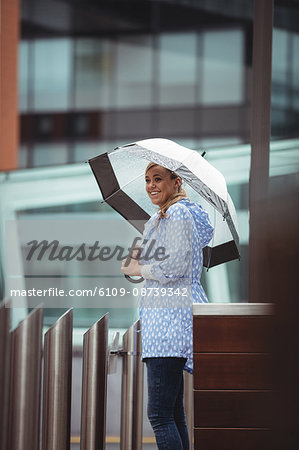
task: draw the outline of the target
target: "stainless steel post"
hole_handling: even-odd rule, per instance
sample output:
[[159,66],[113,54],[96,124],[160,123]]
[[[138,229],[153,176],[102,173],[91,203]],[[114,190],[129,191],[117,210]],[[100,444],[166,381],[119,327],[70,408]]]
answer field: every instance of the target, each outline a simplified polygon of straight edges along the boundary
[[141,328],[140,321],[135,322],[135,334],[134,369],[134,396],[133,419],[133,450],[142,450],[143,428],[143,402],[144,380],[144,363],[142,363],[141,358],[142,347],[141,346]]
[[10,302],[1,302],[0,307],[0,425],[0,449],[7,449],[7,439],[8,417],[9,412],[8,408],[9,402],[9,391],[10,369]]
[[60,317],[45,335],[44,344],[44,370],[43,403],[43,427],[42,450],[66,450],[70,448],[70,430],[71,408],[71,389],[72,367],[72,334],[73,314],[72,310],[68,310],[65,314]]
[[134,325],[132,325],[123,336],[123,356],[122,379],[121,415],[120,445],[120,450],[129,450],[132,448],[133,438],[132,434],[133,426],[133,388],[134,366],[134,361],[133,357],[134,353]]
[[43,312],[42,308],[36,308],[28,317],[23,320],[15,330],[11,333],[11,373],[10,402],[8,448],[11,450],[38,450],[39,446],[41,385],[42,338],[42,334]]
[[193,381],[193,375],[190,374],[186,372],[184,372],[184,401],[186,420],[188,430],[190,445],[190,449],[194,448],[193,447],[193,443],[194,439],[193,437],[194,419],[194,404]]
[[106,434],[106,397],[107,381],[108,359],[108,320],[109,314],[107,314],[98,321],[84,334],[83,351],[83,363],[82,396],[81,426],[80,447],[81,450],[100,450],[105,448]]
[[121,439],[120,446],[120,450],[140,450],[142,447],[142,438],[143,432],[142,428],[143,422],[143,379],[144,375],[143,364],[141,361],[141,339],[140,322],[138,321],[131,326],[123,336],[123,360],[122,383],[121,419],[121,431],[120,435]]

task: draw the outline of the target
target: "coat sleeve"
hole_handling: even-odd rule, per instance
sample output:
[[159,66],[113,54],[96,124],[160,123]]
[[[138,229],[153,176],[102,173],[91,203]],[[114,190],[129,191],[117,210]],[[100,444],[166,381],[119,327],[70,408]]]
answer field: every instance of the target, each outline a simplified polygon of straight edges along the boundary
[[176,204],[170,210],[167,218],[160,222],[159,226],[161,226],[160,233],[161,240],[158,244],[165,248],[165,259],[161,261],[154,260],[151,264],[143,264],[141,271],[143,278],[147,279],[158,280],[161,284],[165,284],[171,281],[174,281],[180,278],[190,278],[191,283],[192,265],[192,217],[190,212],[186,208]]
[[208,244],[213,236],[214,230],[213,226],[212,226],[207,212],[200,206],[198,206],[198,212],[196,216],[196,229],[199,242],[199,243],[202,249],[203,248],[208,245]]

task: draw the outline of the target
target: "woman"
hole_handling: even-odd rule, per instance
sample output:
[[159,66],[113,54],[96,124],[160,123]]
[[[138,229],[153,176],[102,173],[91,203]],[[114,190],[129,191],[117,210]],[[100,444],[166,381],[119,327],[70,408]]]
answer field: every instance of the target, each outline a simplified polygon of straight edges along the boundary
[[[182,179],[175,173],[154,163],[147,165],[145,176],[146,191],[151,200],[160,209],[146,223],[143,237],[145,242],[140,258],[134,259],[136,255],[122,265],[122,272],[128,275],[142,275],[145,281],[141,302],[140,315],[142,335],[142,357],[147,366],[148,386],[148,417],[155,433],[158,449],[185,450],[190,449],[183,402],[183,369],[192,373],[193,365],[192,330],[192,303],[208,301],[200,282],[202,267],[202,248],[206,246],[212,237],[213,230],[207,214],[199,204],[190,202],[186,197],[186,193],[182,187]],[[151,255],[159,247],[164,249],[163,258],[147,261],[141,257],[151,244]]]

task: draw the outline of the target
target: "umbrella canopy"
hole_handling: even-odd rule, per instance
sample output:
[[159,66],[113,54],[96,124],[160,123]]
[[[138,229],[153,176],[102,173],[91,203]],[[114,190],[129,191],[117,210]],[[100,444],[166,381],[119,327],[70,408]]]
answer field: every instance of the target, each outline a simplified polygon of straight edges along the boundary
[[226,183],[222,174],[202,157],[199,153],[182,146],[170,140],[154,138],[140,141],[117,148],[109,154],[105,153],[89,160],[90,165],[105,201],[142,233],[145,223],[157,209],[152,203],[145,192],[145,184],[144,179],[146,166],[150,162],[154,162],[177,173],[191,189],[187,189],[187,193],[190,200],[199,202],[207,211],[215,229],[214,235],[210,243],[203,251],[204,266],[209,268],[240,257],[239,250],[239,241],[236,212],[232,201],[228,193]]

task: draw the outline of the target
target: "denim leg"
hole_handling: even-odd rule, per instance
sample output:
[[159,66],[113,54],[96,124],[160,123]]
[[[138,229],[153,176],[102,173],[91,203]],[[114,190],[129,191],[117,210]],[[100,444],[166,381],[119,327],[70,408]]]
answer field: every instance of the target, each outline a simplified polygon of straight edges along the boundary
[[183,396],[183,368],[187,359],[184,358],[165,357],[167,358],[147,358],[145,361],[147,365],[148,391],[148,417],[154,431],[158,448],[160,450],[189,450],[188,433],[186,441],[185,426],[185,420],[182,400]]
[[182,448],[185,450],[189,450],[189,437],[184,408],[184,382],[183,373],[182,375],[180,389],[177,397],[175,406],[174,411],[174,418],[181,438],[182,444]]

